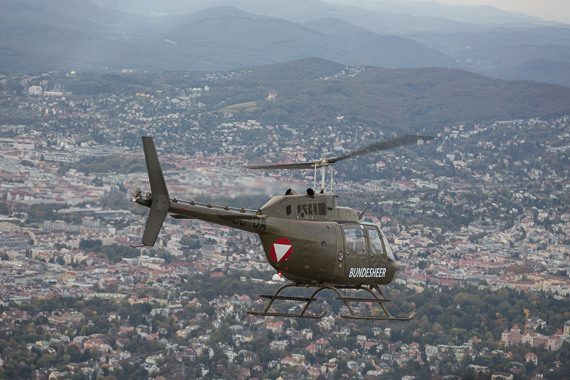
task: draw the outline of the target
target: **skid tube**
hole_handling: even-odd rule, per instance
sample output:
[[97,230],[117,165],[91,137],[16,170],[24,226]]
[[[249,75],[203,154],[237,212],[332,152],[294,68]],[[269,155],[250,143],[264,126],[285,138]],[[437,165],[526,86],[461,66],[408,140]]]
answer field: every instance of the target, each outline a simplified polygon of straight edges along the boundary
[[[342,318],[350,319],[373,320],[408,321],[414,318],[416,314],[415,310],[407,316],[392,316],[383,304],[385,302],[390,302],[391,300],[387,299],[379,287],[371,284],[370,288],[345,286],[341,288],[355,290],[364,290],[371,294],[373,298],[364,298],[346,297],[340,292],[339,288],[332,285],[323,284],[313,285],[292,283],[288,283],[279,287],[273,295],[261,295],[260,298],[265,298],[270,300],[263,311],[257,311],[251,310],[246,313],[252,315],[261,316],[284,317],[319,319],[325,316],[327,312],[325,311],[318,315],[312,314],[306,314],[309,305],[316,299],[316,295],[321,291],[327,289],[336,292],[338,297],[334,298],[342,301],[351,314],[345,314],[339,316]],[[350,305],[351,302],[370,302],[377,303],[382,309],[385,315],[379,316],[366,316],[357,314]],[[282,313],[269,311],[275,300],[279,300],[301,302],[306,302],[300,313]],[[290,287],[313,287],[317,289],[309,297],[281,296],[278,293]]]

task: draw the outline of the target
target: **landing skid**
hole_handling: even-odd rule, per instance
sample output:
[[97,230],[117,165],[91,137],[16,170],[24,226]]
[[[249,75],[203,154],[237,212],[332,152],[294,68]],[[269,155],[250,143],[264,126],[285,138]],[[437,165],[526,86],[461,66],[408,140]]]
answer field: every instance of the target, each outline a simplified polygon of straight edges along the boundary
[[[368,288],[364,287],[354,287],[348,286],[338,287],[326,284],[310,285],[293,283],[289,283],[283,285],[277,289],[273,295],[261,295],[260,297],[265,298],[270,300],[263,311],[248,311],[248,314],[259,316],[288,317],[301,318],[319,319],[325,316],[327,312],[325,311],[318,315],[308,312],[309,305],[315,300],[318,293],[323,290],[331,290],[337,293],[338,297],[336,299],[342,301],[348,310],[350,314],[344,314],[339,317],[349,319],[372,320],[408,321],[414,318],[416,314],[415,311],[407,316],[393,316],[386,308],[383,303],[392,301],[385,297],[380,288],[376,285],[372,285]],[[383,311],[383,315],[379,316],[368,316],[357,314],[349,304],[354,302],[359,303],[363,302],[370,303],[375,303],[379,305]],[[271,311],[271,307],[276,300],[291,301],[296,302],[305,303],[302,309],[299,313],[284,313]],[[283,296],[279,295],[282,291],[291,287],[314,287],[317,289],[308,297]],[[358,290],[363,290],[372,295],[372,298],[344,297],[339,288]]]

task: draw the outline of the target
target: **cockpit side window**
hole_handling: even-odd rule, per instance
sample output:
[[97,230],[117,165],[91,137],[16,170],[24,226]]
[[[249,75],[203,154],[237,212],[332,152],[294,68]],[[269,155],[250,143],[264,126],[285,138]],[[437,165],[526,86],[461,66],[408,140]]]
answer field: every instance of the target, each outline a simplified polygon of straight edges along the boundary
[[346,245],[347,250],[360,254],[366,254],[366,243],[364,235],[364,231],[359,227],[348,227],[344,229]]

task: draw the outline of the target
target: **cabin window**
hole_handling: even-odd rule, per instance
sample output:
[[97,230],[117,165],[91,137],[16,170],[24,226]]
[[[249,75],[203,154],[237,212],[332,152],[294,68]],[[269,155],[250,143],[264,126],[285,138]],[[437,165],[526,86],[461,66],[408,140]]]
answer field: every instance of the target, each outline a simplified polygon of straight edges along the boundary
[[291,205],[287,205],[289,206],[286,206],[286,213],[287,215],[291,215],[292,211],[292,209]]
[[344,230],[346,245],[347,250],[350,252],[354,252],[360,254],[366,254],[366,244],[363,230],[359,227],[356,228],[345,228]]
[[[325,216],[327,214],[327,210],[326,203],[306,203],[302,204],[297,204],[297,215],[303,217],[310,215],[321,215]],[[287,215],[291,214],[288,210]]]

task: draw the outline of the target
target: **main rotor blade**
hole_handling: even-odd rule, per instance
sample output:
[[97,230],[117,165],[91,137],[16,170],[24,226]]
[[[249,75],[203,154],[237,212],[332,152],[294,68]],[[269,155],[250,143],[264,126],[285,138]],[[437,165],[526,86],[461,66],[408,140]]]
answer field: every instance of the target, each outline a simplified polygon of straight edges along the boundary
[[426,141],[435,139],[433,136],[405,135],[388,140],[375,143],[361,149],[353,151],[345,155],[334,158],[327,159],[328,162],[332,164],[342,160],[373,152],[388,150],[394,148],[402,146],[416,143],[421,140]]
[[375,143],[368,146],[341,156],[332,158],[324,158],[310,162],[283,164],[273,164],[253,165],[245,166],[245,168],[250,169],[310,169],[333,165],[339,161],[350,158],[369,153],[391,149],[397,147],[416,143],[421,140],[426,141],[435,139],[433,136],[405,135],[388,140]]
[[266,169],[311,169],[315,167],[317,165],[313,162],[305,162],[301,163],[278,164],[251,165],[245,166],[245,168],[250,169],[261,169],[259,170]]

